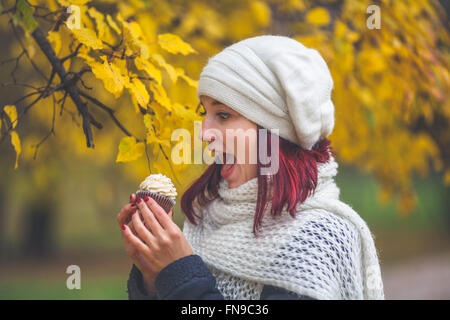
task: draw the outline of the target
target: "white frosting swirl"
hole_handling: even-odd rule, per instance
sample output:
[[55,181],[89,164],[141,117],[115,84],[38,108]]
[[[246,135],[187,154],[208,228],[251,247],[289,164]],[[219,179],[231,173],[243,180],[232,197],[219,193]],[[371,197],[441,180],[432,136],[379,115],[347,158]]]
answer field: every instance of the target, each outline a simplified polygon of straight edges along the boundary
[[169,197],[174,200],[177,196],[177,192],[175,187],[171,181],[171,179],[166,176],[162,174],[152,174],[145,178],[145,179],[140,185],[140,189],[162,194]]

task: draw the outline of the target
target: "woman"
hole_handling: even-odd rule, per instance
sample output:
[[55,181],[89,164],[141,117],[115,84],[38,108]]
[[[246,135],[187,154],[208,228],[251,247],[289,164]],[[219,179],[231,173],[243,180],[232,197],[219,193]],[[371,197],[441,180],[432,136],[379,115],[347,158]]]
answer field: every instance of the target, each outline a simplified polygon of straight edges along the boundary
[[[129,299],[384,299],[383,287],[377,253],[371,232],[358,214],[349,206],[339,200],[339,189],[333,181],[338,167],[326,138],[334,128],[334,108],[331,98],[333,83],[328,67],[318,52],[288,37],[267,35],[246,39],[231,45],[210,59],[201,73],[197,92],[206,113],[203,121],[201,135],[218,157],[227,155],[234,160],[231,164],[218,161],[207,168],[203,175],[186,191],[181,200],[181,207],[187,218],[182,232],[171,219],[172,209],[168,216],[151,198],[134,204],[135,194],[118,215],[118,224],[123,225],[122,232],[124,245],[133,262],[128,287]],[[240,130],[254,134],[244,135],[245,145],[239,149],[237,141],[242,135],[229,135]],[[270,153],[270,164],[262,160],[260,148]],[[136,206],[143,216],[146,226],[140,221]],[[275,170],[264,170],[275,161]],[[256,150],[257,162],[249,161]],[[271,130],[263,140],[265,129]],[[243,154],[245,161],[237,161]]]

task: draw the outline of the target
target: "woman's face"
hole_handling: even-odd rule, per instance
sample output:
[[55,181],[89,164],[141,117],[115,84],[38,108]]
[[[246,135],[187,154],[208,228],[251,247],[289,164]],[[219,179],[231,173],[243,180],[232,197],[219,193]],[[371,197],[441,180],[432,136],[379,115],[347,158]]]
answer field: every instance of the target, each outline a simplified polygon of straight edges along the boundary
[[[210,141],[209,148],[214,151],[216,158],[219,154],[223,154],[223,164],[221,174],[223,178],[227,180],[230,188],[234,188],[257,176],[256,152],[257,136],[256,138],[257,125],[229,107],[210,97],[202,95],[200,100],[205,110],[205,117],[202,123],[201,137],[202,141]],[[230,155],[227,161],[226,152]]]

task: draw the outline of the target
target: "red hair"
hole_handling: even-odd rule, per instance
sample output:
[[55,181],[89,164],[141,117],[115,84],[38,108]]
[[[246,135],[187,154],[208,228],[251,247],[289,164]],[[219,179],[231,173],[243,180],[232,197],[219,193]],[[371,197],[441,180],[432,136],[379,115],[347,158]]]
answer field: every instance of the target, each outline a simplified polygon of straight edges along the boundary
[[[330,158],[330,154],[335,155],[328,139],[324,138],[318,141],[312,148],[312,150],[307,150],[279,136],[279,165],[278,172],[272,176],[260,174],[261,168],[265,167],[260,162],[259,152],[257,152],[258,180],[258,190],[256,210],[254,217],[253,234],[257,236],[264,215],[264,211],[267,205],[269,179],[273,182],[272,192],[271,215],[274,216],[280,215],[285,205],[290,215],[295,218],[297,206],[305,201],[308,196],[314,191],[317,185],[317,178],[318,174],[317,163],[324,163]],[[219,181],[222,179],[220,173],[222,165],[214,162],[205,171],[185,192],[181,199],[181,209],[191,223],[198,225],[195,218],[202,219],[193,211],[193,202],[196,198],[200,206],[204,206],[214,199],[218,197],[218,193]],[[267,135],[267,147],[268,153],[272,154],[270,150],[272,133]],[[259,129],[263,128],[258,125],[257,136],[257,142],[259,147],[260,140]]]

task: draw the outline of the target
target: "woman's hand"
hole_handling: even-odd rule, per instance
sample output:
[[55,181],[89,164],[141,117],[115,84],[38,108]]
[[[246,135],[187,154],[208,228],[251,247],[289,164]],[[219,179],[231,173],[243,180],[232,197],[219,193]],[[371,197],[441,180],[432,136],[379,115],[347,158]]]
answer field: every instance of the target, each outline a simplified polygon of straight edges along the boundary
[[[148,263],[131,243],[127,239],[122,232],[122,239],[124,247],[128,255],[136,266],[137,266],[140,271],[145,270],[150,268],[150,265]],[[136,205],[134,201],[134,193],[130,197],[130,203],[124,206],[120,212],[117,217],[117,221],[120,227],[123,228],[123,225],[127,224],[127,226],[132,230],[130,231],[135,233],[133,227],[133,223],[131,220],[131,216],[137,209]]]
[[[158,273],[148,260],[135,248],[133,244],[130,243],[122,231],[122,240],[127,253],[137,268],[141,271],[144,285],[148,294],[151,294],[155,292],[154,282],[156,277]],[[131,220],[127,225],[133,234],[137,234],[133,227],[133,223]]]
[[[153,266],[149,262],[136,248],[128,239],[123,232],[121,234],[124,247],[128,255],[136,266],[141,272],[143,277],[144,285],[146,289],[149,294],[155,292],[154,283],[157,273]],[[133,223],[131,220],[131,216],[137,209],[135,202],[136,198],[135,194],[131,194],[130,199],[130,203],[124,206],[120,212],[117,217],[117,221],[121,229],[125,223],[132,233],[136,235],[137,234],[133,227]],[[173,209],[169,213],[169,217],[171,218],[173,213]]]
[[193,254],[193,251],[183,233],[177,225],[172,221],[171,217],[173,210],[168,214],[158,205],[154,199],[145,197],[145,201],[139,198],[137,200],[137,205],[145,221],[145,226],[137,212],[132,214],[132,219],[133,227],[136,232],[137,237],[127,225],[122,231],[124,237],[137,251],[143,259],[147,261],[150,265],[143,266],[146,270],[140,269],[143,274],[153,274],[156,276],[165,267],[171,263],[183,257]]

